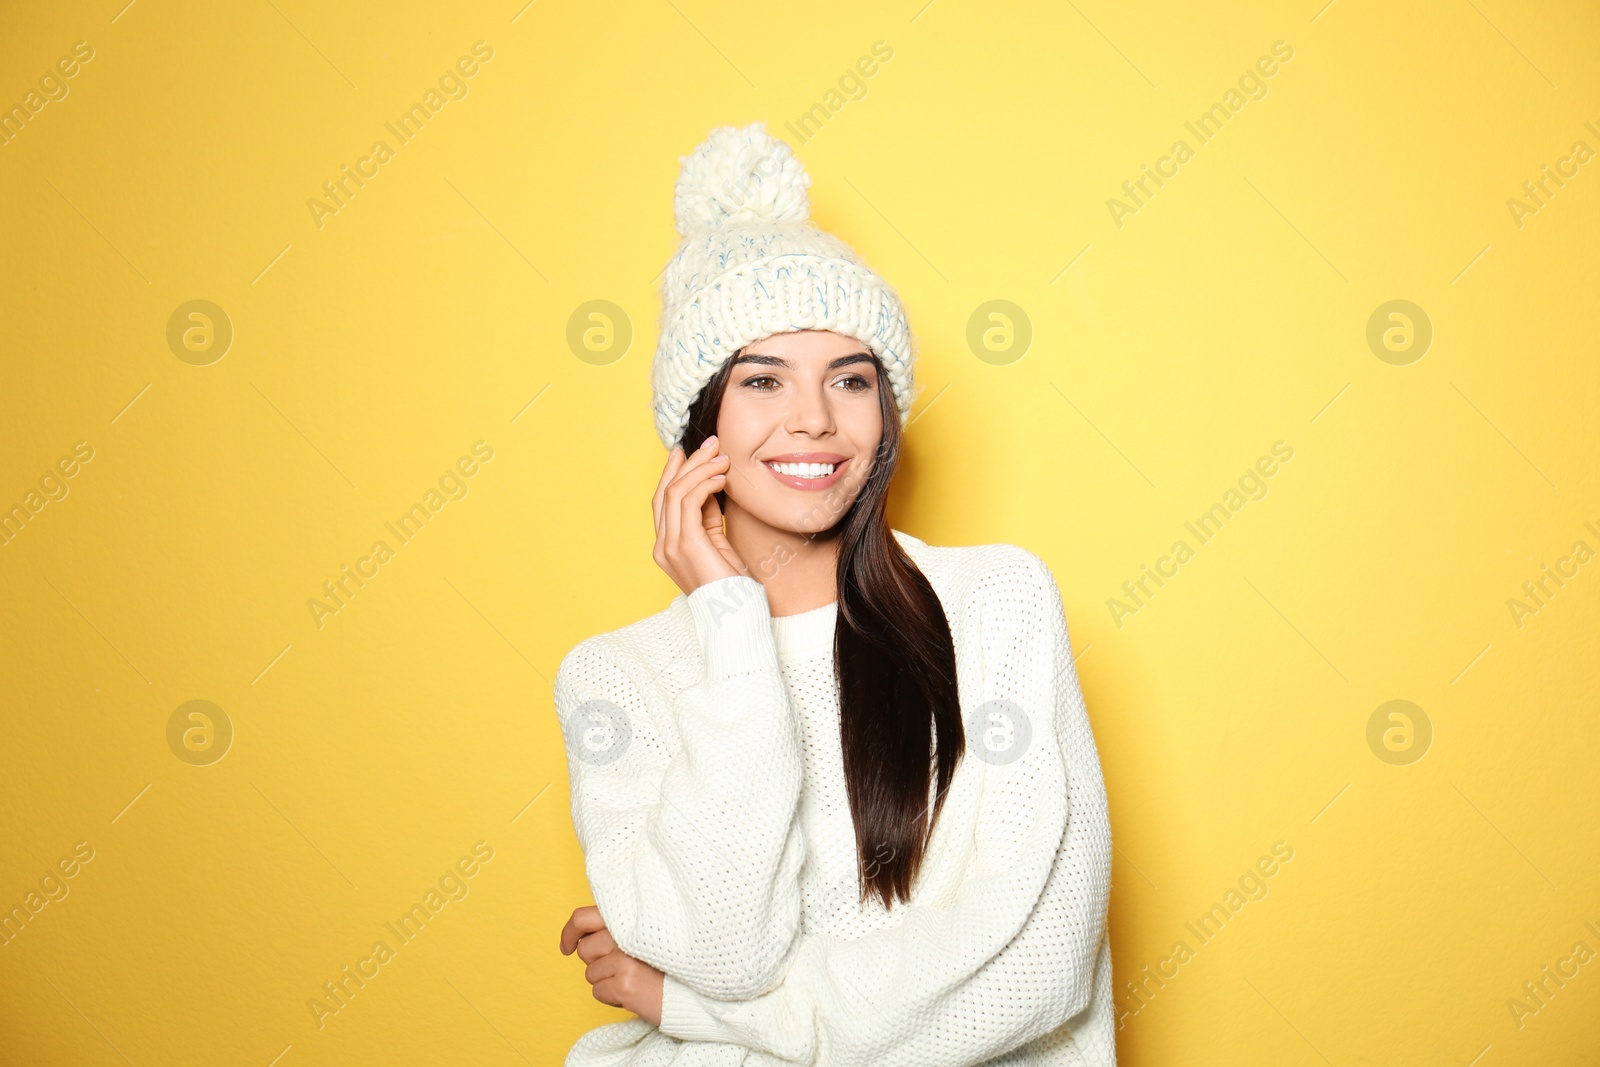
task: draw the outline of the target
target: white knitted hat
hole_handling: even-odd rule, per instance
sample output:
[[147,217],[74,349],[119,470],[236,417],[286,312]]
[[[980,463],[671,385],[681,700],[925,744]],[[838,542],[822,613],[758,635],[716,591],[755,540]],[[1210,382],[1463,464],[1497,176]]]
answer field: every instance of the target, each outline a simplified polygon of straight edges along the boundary
[[665,271],[660,336],[651,371],[656,430],[668,450],[681,443],[690,408],[709,378],[741,347],[772,334],[807,329],[830,330],[860,340],[882,361],[904,426],[914,397],[912,340],[905,313],[895,292],[841,241],[808,221],[808,174],[787,144],[770,136],[759,121],[744,128],[718,127],[683,163],[675,194],[676,229],[684,240]]

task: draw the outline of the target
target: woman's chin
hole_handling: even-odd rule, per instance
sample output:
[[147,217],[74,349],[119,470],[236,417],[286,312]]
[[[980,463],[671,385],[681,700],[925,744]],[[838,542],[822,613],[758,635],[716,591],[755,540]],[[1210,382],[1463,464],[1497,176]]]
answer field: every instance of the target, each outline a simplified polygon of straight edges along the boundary
[[848,506],[836,513],[832,508],[818,508],[814,505],[802,505],[790,508],[746,509],[752,517],[776,531],[801,536],[811,537],[834,528],[848,510]]

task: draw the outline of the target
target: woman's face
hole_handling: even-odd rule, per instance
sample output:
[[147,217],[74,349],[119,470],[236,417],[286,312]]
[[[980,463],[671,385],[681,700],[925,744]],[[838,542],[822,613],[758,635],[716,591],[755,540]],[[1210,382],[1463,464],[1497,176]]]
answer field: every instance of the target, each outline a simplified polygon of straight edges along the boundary
[[831,528],[845,515],[867,482],[883,432],[877,365],[863,342],[831,331],[805,330],[772,335],[746,346],[734,361],[720,407],[716,428],[721,452],[731,459],[725,491],[731,502],[769,526],[794,532],[817,533]]

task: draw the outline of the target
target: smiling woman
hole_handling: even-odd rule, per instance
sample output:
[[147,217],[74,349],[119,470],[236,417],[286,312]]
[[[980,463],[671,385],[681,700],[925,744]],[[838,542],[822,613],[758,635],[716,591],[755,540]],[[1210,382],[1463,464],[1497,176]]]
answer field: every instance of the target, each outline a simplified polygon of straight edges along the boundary
[[581,957],[594,998],[639,1016],[590,1031],[571,1048],[566,1067],[769,1063],[936,1067],[1114,1064],[1110,947],[1105,935],[1111,849],[1106,793],[1055,582],[1043,560],[1014,544],[940,548],[888,525],[885,507],[914,393],[911,335],[898,296],[844,244],[807,222],[807,176],[788,148],[757,126],[719,129],[685,161],[676,194],[680,250],[665,272],[665,315],[652,373],[656,427],[668,454],[653,500],[656,561],[683,592],[661,613],[581,642],[562,659],[553,696],[568,748],[573,818],[595,904],[577,907],[561,932],[561,950]]
[[[886,421],[893,421],[893,410],[885,411],[886,393],[879,385],[881,363],[856,339],[833,332],[808,330],[771,335],[744,347],[711,378],[690,411],[684,446],[692,451],[716,432],[720,451],[731,460],[731,477],[742,479],[758,501],[780,502],[792,511],[796,528],[818,534],[833,527],[861,492],[866,479],[879,461]],[[839,422],[826,450],[769,444],[773,416],[798,408],[792,424]],[[723,488],[715,496],[722,510],[740,507]],[[780,486],[813,495],[797,499],[778,492]],[[742,531],[750,524],[736,521],[729,525]]]

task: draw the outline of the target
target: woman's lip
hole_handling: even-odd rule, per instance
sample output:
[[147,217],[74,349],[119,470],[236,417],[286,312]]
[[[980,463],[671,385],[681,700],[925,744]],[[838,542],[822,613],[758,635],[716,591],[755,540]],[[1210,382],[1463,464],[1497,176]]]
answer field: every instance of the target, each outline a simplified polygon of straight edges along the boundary
[[850,460],[846,458],[837,462],[832,473],[822,478],[803,478],[783,474],[773,469],[771,465],[776,460],[766,460],[761,463],[777,481],[786,486],[803,491],[818,491],[830,488],[838,482]]
[[796,452],[766,457],[761,462],[806,463],[811,462],[837,464],[843,462],[847,457],[840,454],[825,452]]

